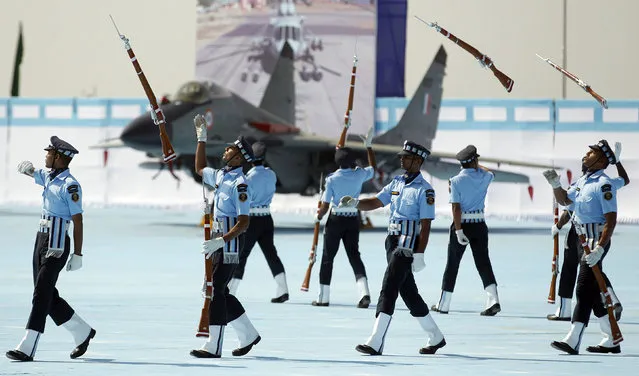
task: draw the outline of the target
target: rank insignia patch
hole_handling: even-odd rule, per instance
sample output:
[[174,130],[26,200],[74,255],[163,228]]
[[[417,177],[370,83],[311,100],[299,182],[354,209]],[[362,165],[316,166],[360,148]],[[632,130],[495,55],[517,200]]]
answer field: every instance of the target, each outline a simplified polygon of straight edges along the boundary
[[611,200],[613,196],[612,192],[605,192],[603,197],[607,200]]
[[239,195],[239,199],[241,202],[245,202],[246,201],[248,197],[246,193],[240,193]]
[[391,191],[391,195],[399,195],[399,191]]
[[77,193],[73,193],[71,196],[71,198],[73,202],[77,202],[79,199],[79,194]]

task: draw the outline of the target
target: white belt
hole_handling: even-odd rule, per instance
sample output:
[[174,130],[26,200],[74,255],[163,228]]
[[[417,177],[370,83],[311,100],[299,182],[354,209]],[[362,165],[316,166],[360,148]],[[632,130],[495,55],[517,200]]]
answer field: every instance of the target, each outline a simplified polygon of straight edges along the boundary
[[405,235],[413,237],[418,235],[420,231],[421,225],[419,220],[390,220],[388,227],[388,235]]
[[354,216],[358,213],[358,209],[353,207],[334,207],[330,210],[332,214],[341,216],[345,215]]
[[267,205],[266,207],[256,207],[250,208],[249,214],[252,215],[270,215],[270,209]]
[[461,219],[464,220],[484,220],[484,213],[462,213]]

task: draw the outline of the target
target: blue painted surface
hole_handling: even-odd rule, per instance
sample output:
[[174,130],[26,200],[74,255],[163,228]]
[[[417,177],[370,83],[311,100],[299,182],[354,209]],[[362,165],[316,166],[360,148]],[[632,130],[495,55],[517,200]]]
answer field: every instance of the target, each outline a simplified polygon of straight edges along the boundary
[[[515,130],[540,131],[574,132],[583,131],[639,132],[639,118],[628,122],[604,122],[604,111],[595,101],[585,100],[564,100],[542,99],[523,100],[519,99],[443,99],[438,130],[483,130],[492,131]],[[117,106],[134,106],[139,114],[145,113],[149,107],[147,100],[140,98],[0,98],[0,126],[85,126],[89,127],[100,126],[124,126],[135,116],[116,116],[113,111]],[[395,126],[399,120],[397,111],[402,112],[408,104],[409,98],[377,98],[376,103],[375,127],[378,134]],[[515,119],[516,109],[525,107],[548,108],[549,118],[543,121],[523,121]],[[481,121],[473,118],[473,111],[479,107],[492,107],[505,109],[506,117],[505,121]],[[558,115],[562,109],[592,111],[594,121],[580,122],[561,122]],[[46,117],[46,106],[65,106],[70,108],[70,117],[62,119]],[[639,112],[639,100],[613,100],[609,102],[609,109],[628,109]],[[80,118],[78,109],[86,106],[103,107],[104,116],[100,118]],[[442,113],[453,108],[464,108],[466,113],[465,120],[451,120],[443,118]],[[37,106],[34,116],[27,118],[19,118],[15,116],[15,106]],[[387,113],[387,120],[379,117],[380,112]]]

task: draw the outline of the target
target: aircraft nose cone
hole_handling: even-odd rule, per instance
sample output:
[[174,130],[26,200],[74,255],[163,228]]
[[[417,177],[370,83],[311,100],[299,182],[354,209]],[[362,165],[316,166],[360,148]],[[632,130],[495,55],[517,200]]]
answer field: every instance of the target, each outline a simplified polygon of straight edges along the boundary
[[[147,112],[131,121],[124,129],[121,134],[120,138],[124,144],[134,149],[152,153],[158,156],[162,154],[161,143],[159,133],[159,127],[155,125],[149,112]],[[163,104],[161,107],[166,118],[166,122],[165,126],[169,139],[173,142],[173,128],[172,123],[181,120],[183,116],[187,114],[194,109],[197,105],[192,103],[176,103]]]
[[[120,137],[124,144],[134,149],[161,155],[162,149],[159,134],[159,128],[154,123],[149,113],[147,112],[131,121],[123,130]],[[170,126],[170,122],[167,122],[166,129],[170,139],[172,135],[172,127]]]

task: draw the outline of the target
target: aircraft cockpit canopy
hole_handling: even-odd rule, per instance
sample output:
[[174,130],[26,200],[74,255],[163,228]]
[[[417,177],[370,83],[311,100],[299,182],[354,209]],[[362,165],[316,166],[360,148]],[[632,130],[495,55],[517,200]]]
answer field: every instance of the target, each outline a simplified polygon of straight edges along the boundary
[[300,41],[300,28],[293,26],[282,26],[274,29],[274,36],[277,41],[287,40]]
[[211,96],[210,95],[209,88],[207,84],[203,82],[193,81],[189,81],[180,87],[175,95],[174,100],[177,101],[189,103],[201,104],[210,100]]

